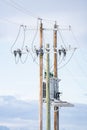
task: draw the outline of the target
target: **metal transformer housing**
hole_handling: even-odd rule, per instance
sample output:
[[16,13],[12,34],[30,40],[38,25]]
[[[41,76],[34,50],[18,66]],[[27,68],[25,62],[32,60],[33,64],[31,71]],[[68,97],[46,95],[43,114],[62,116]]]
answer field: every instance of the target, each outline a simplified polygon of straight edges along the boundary
[[[53,101],[56,99],[57,99],[57,95],[59,91],[59,87],[58,84],[59,80],[57,78],[53,77],[52,78],[51,77],[49,81],[50,87],[50,100]],[[46,81],[44,81],[43,84],[43,101],[46,101]]]

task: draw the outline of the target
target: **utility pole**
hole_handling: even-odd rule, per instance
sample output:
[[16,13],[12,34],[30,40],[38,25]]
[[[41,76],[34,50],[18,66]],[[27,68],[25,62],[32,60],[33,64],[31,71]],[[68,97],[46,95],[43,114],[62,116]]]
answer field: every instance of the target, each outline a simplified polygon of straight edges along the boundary
[[[54,77],[57,78],[58,77],[57,72],[57,26],[55,21],[54,30]],[[55,106],[54,107],[54,130],[59,130],[59,107]]]
[[[43,89],[42,91],[43,86],[42,88],[43,84],[43,55],[41,52],[39,57],[40,71],[40,82],[39,95],[39,130],[42,130],[43,125],[42,127],[43,121],[42,123],[43,117],[43,106],[42,95]],[[43,44],[42,46],[43,43],[43,39],[42,41],[43,37],[43,25],[41,20],[40,25],[40,50],[42,50]]]
[[49,62],[49,44],[47,44],[46,47],[47,52],[45,53],[47,53],[46,56],[46,74],[47,72],[46,79],[46,130],[50,130],[50,79],[49,74],[50,72],[49,67],[50,69]]
[[[40,45],[39,49],[36,49],[36,53],[38,57],[39,54],[39,72],[40,76],[39,87],[39,130],[43,130],[43,101],[47,101],[45,102],[46,104],[46,109],[47,107],[46,116],[46,130],[50,130],[50,102],[54,107],[54,130],[59,130],[59,107],[66,107],[73,106],[73,104],[71,104],[65,101],[59,100],[59,96],[60,93],[57,88],[60,87],[57,84],[58,80],[58,76],[57,69],[58,68],[57,63],[57,59],[58,61],[57,56],[57,26],[56,21],[54,27],[53,35],[54,43],[53,41],[54,51],[54,77],[51,75],[50,74],[50,68],[49,63],[50,65],[49,56],[49,52],[50,52],[49,48],[49,44],[48,43],[46,47],[47,53],[47,58],[46,56],[47,63],[46,70],[47,68],[46,72],[47,76],[46,77],[46,81],[45,85],[46,84],[45,88],[46,92],[45,91],[46,100],[45,100],[43,94],[44,96],[43,89],[44,91],[43,86],[44,88],[43,82],[44,84],[43,79],[43,26],[41,18],[40,20],[39,18],[40,22],[40,26],[39,30],[40,36]],[[18,48],[18,49],[11,52],[13,53],[16,59],[16,55],[19,59],[20,57],[20,61],[23,63],[21,59],[22,55],[26,53],[27,55],[30,51],[27,47],[26,45],[26,50],[22,48],[23,49]],[[68,50],[63,47],[61,47],[61,49],[59,51],[59,55],[63,54],[63,56],[66,56],[66,51]],[[19,32],[17,37],[13,45],[12,44],[11,50],[12,50],[15,44],[18,39],[20,33],[20,29],[19,27]],[[72,55],[71,55],[70,59],[69,58],[68,63],[71,58],[72,56]],[[53,77],[51,80],[50,76],[52,76]],[[69,47],[69,50],[73,49]],[[52,83],[52,85],[50,81],[54,81]],[[74,52],[76,49],[77,48],[74,48]],[[25,27],[23,24],[22,27]],[[58,99],[58,100],[55,101],[55,99]],[[50,93],[50,91],[52,92],[54,93]],[[27,51],[25,52],[22,51]],[[51,97],[52,95],[52,99]]]

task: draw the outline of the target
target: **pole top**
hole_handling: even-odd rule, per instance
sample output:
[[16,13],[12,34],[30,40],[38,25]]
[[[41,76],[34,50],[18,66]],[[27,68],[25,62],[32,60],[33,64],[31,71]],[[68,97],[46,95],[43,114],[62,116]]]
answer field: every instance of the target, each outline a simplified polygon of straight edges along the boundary
[[55,28],[59,27],[57,26],[57,22],[55,20],[54,28]]

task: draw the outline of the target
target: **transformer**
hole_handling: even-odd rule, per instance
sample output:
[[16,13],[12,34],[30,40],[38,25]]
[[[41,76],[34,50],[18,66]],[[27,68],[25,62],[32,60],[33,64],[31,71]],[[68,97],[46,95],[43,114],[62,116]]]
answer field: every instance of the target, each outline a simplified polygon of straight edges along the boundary
[[[53,101],[56,99],[57,101],[59,98],[59,93],[60,95],[59,88],[58,82],[61,80],[56,79],[58,78],[53,77],[49,79],[51,80],[49,81],[50,83],[49,82],[50,86],[50,100]],[[43,101],[46,101],[46,81],[44,81],[43,84]]]

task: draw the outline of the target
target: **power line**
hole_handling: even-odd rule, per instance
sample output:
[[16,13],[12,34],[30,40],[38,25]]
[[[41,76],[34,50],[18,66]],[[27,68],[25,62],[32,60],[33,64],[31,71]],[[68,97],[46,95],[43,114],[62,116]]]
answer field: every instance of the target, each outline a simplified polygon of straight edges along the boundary
[[69,63],[73,56],[76,49],[75,48],[72,54],[66,63],[57,69],[60,69],[64,67]]
[[20,34],[21,28],[23,26],[20,25],[18,33],[16,38],[12,46],[11,47],[11,53],[13,53],[13,51],[12,50],[16,43]]
[[75,57],[74,59],[76,64],[78,67],[81,72],[82,70],[82,72],[87,78],[87,75],[85,71],[83,69],[81,65],[78,60],[79,59]]
[[87,59],[85,59],[84,58],[84,54],[83,56],[84,52],[76,36],[73,30],[71,28],[71,31],[73,38],[75,41],[75,42],[80,50],[81,53],[82,51],[82,55],[81,56],[83,61],[83,58],[85,62],[86,61],[87,64]]
[[33,53],[34,52],[33,47],[34,42],[36,38],[38,31],[38,21],[37,19],[37,24],[36,31],[31,44],[32,48]]
[[26,9],[21,5],[17,2],[13,1],[15,0],[10,0],[10,4],[11,2],[13,6],[14,7],[18,10],[19,10],[24,13],[24,14],[29,15],[34,18],[36,19],[40,18],[35,16],[37,15],[35,15],[30,11],[27,9]]
[[25,42],[25,38],[26,34],[25,36],[26,32],[26,26],[23,26],[23,36],[24,34],[23,43],[21,49],[22,50],[23,50]]
[[32,17],[33,18],[37,19],[41,21],[42,20],[46,22],[50,22],[54,23],[55,21],[48,19],[42,18],[36,15],[33,14],[35,13],[31,13],[33,12],[29,10],[24,8],[22,4],[21,6],[19,3],[12,0],[7,1],[9,0],[4,0],[4,2],[8,5],[9,5],[19,11],[24,14]]
[[27,61],[29,53],[28,52],[24,60],[23,61],[21,56],[20,60],[23,65],[26,61]]
[[4,22],[8,23],[19,26],[19,25],[23,25],[20,23],[18,23],[8,19],[9,18],[4,17],[0,17],[0,19]]
[[64,46],[65,46],[66,49],[66,46],[61,34],[59,30],[58,32],[59,34]]
[[36,19],[38,18],[34,16],[30,13],[29,12],[31,11],[25,11],[27,10],[22,7],[20,7],[22,6],[13,1],[3,0],[3,2],[4,2],[8,5],[14,8],[20,12],[24,14],[32,17]]
[[[19,53],[20,54],[20,52],[22,53],[24,47],[24,44],[25,44],[25,33],[27,28],[27,26],[24,26],[24,25],[20,25],[18,33],[16,39],[14,42],[11,48],[11,52],[14,53],[16,55],[16,53]],[[14,47],[18,39],[19,36],[20,35],[21,28],[23,28],[24,38],[23,38],[23,43],[20,52],[18,50],[15,50],[16,51],[16,53],[14,53],[14,51],[12,51],[14,46]],[[58,67],[62,62],[63,61],[66,55],[66,51],[67,51],[66,49],[65,50],[63,46],[61,46],[62,48],[58,50],[59,56],[61,56],[61,53],[63,53],[63,55],[61,61],[58,64]],[[35,51],[33,50],[33,45],[37,35],[37,32],[38,32],[38,20],[37,20],[37,28],[33,40],[32,40],[32,43],[31,42],[32,50],[33,52]],[[63,65],[61,67],[59,67],[59,69],[64,67],[64,66],[67,65],[69,61],[71,60],[72,56],[73,56],[74,52],[72,54],[68,61]],[[60,33],[60,36],[61,36],[63,43],[64,43],[63,39]],[[24,58],[27,59],[27,58]],[[65,44],[64,44],[65,45]],[[25,61],[26,61],[26,60]],[[52,67],[51,68],[52,68]]]
[[66,67],[67,70],[71,76],[73,80],[74,80],[78,87],[80,87],[80,89],[85,90],[85,91],[87,90],[82,87],[79,86],[81,86],[80,83],[81,82],[77,82],[79,81],[75,78],[74,77],[74,76],[70,69]]
[[15,46],[16,43],[19,37],[21,30],[21,28],[23,28],[24,34],[24,36],[22,48],[23,50],[25,39],[25,32],[26,26],[22,25],[20,25],[19,28],[17,36],[12,46],[11,47],[11,53],[13,53],[13,51],[12,51],[14,46]]
[[79,49],[80,47],[80,45],[75,35],[73,29],[72,31],[72,27],[70,30],[72,34],[73,38],[74,39],[76,44],[79,45]]

